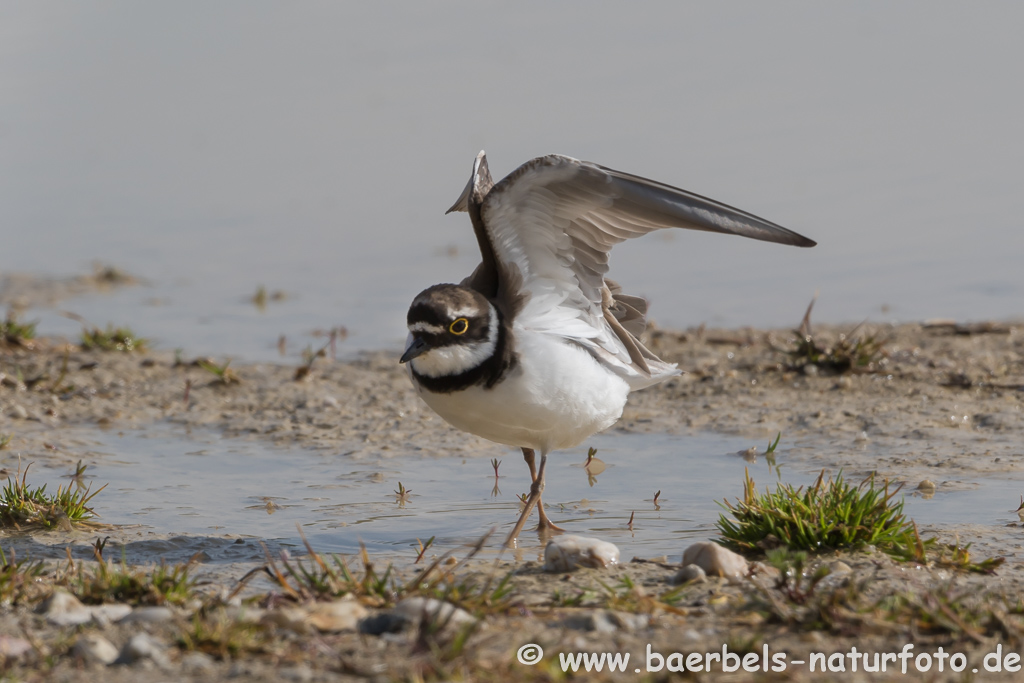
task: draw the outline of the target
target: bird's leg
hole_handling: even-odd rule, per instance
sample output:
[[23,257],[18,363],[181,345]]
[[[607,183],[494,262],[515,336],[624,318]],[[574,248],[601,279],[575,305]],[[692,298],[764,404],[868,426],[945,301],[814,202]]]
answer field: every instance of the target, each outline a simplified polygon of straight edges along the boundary
[[542,452],[539,472],[534,473],[534,450],[523,448],[524,458],[530,468],[533,479],[530,494],[526,500],[524,508],[518,521],[506,540],[506,546],[514,547],[514,542],[522,530],[534,507],[540,500],[544,485],[544,477],[547,455]]
[[[537,506],[539,518],[539,523],[537,529],[538,532],[545,531],[565,531],[550,520],[545,512],[541,498],[538,495],[537,502]],[[524,459],[530,471],[531,481],[536,483],[537,479],[537,472],[535,466],[535,454],[533,449],[526,448],[522,448]],[[543,482],[540,486],[542,491],[544,486]]]

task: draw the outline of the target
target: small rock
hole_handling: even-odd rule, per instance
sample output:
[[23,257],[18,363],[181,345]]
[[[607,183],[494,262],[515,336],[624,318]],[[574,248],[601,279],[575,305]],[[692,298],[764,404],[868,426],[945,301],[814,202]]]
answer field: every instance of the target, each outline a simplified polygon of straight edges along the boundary
[[839,559],[828,564],[828,566],[832,575],[838,575],[851,573],[854,570],[847,564]]
[[169,667],[169,661],[164,651],[164,646],[158,641],[146,633],[137,633],[124,646],[115,662],[119,664],[131,664],[145,660],[151,660],[162,668]]
[[50,623],[61,626],[84,624],[92,620],[92,611],[80,602],[76,597],[64,590],[56,589],[37,609],[38,613],[43,614]]
[[106,665],[115,661],[118,656],[118,650],[108,639],[98,634],[84,634],[77,639],[72,651],[73,656],[89,663],[100,663]]
[[918,490],[922,491],[922,493],[935,493],[937,486],[933,481],[925,479],[920,482],[917,487]]
[[23,638],[5,635],[0,635],[0,655],[5,660],[13,660],[33,650],[31,643],[27,640]]
[[610,619],[606,613],[602,611],[593,610],[580,613],[574,614],[565,619],[564,623],[565,627],[578,630],[601,633],[614,633],[617,629],[617,625]]
[[650,626],[650,616],[645,614],[636,614],[624,612],[610,611],[607,614],[611,621],[621,629],[627,631],[636,631],[645,629]]
[[309,623],[320,632],[328,632],[333,633],[356,629],[359,621],[368,615],[368,610],[362,605],[354,600],[339,600],[327,603],[318,603],[309,610]]
[[281,680],[290,681],[294,681],[298,683],[307,683],[313,679],[313,671],[307,664],[299,664],[294,666],[284,667],[278,670],[277,675]]
[[10,414],[11,417],[19,419],[28,419],[29,415],[27,410],[19,404],[15,404],[12,408]]
[[710,542],[699,542],[690,546],[683,552],[682,566],[697,565],[708,575],[720,576],[730,578],[741,578],[747,574],[748,564],[746,559],[716,543]]
[[104,625],[124,619],[133,611],[129,605],[117,603],[85,607],[91,614],[93,620],[102,625]]
[[707,575],[703,568],[696,564],[689,564],[681,568],[673,578],[672,583],[679,584],[692,582],[707,583]]
[[260,623],[267,625],[272,625],[298,633],[305,634],[312,632],[311,624],[309,622],[309,613],[305,608],[299,607],[283,607],[277,609],[267,610],[260,619]]
[[545,548],[545,561],[544,570],[550,572],[571,571],[579,567],[605,568],[618,563],[620,555],[619,550],[614,544],[597,539],[575,535],[561,535],[550,541]]
[[370,635],[380,635],[401,632],[408,624],[407,620],[402,616],[389,611],[367,617],[359,622],[358,627],[359,632]]
[[211,670],[215,665],[213,658],[204,652],[196,651],[187,653],[181,657],[180,663],[183,670],[189,673],[199,673]]
[[467,612],[450,603],[431,598],[413,597],[401,600],[395,607],[394,613],[406,619],[409,624],[418,624],[423,617],[448,626],[459,627],[475,623],[476,619]]
[[118,621],[123,624],[132,623],[161,623],[173,620],[175,616],[175,612],[171,608],[163,606],[144,606],[135,608],[128,614]]

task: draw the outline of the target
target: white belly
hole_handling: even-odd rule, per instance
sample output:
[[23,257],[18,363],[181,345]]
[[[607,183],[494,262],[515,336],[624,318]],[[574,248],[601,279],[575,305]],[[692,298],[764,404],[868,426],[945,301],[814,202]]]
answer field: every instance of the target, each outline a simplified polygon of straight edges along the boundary
[[630,388],[624,380],[603,368],[583,349],[557,341],[543,334],[516,329],[519,365],[508,377],[490,389],[478,386],[448,394],[430,392],[414,384],[423,400],[444,419],[457,428],[499,443],[536,449],[544,452],[576,446],[593,434],[609,427],[620,418]]

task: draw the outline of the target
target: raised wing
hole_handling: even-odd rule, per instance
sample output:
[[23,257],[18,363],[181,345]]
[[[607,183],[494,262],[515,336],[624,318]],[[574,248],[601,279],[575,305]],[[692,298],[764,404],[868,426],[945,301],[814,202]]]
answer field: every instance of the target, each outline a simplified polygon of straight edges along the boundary
[[[681,189],[564,156],[550,155],[528,161],[484,193],[479,191],[478,239],[483,228],[499,270],[518,270],[518,289],[524,300],[517,314],[517,323],[531,328],[560,334],[588,345],[596,344],[620,358],[625,350],[632,364],[646,371],[645,358],[655,359],[649,352],[628,347],[632,336],[607,316],[612,294],[605,285],[609,253],[614,244],[664,228],[684,228],[730,234],[807,248],[815,242],[760,217]],[[454,208],[473,212],[472,181]],[[482,152],[473,170],[487,167]]]

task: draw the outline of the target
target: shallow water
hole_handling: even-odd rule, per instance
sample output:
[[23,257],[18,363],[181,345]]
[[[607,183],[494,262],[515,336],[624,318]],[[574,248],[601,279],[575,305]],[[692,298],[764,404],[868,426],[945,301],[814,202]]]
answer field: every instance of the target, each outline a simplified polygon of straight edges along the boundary
[[[0,269],[64,275],[86,271],[94,258],[147,278],[148,285],[61,304],[98,324],[125,323],[168,348],[249,359],[274,359],[278,336],[286,334],[295,357],[316,328],[348,327],[347,349],[377,349],[401,343],[407,302],[426,285],[463,278],[478,260],[466,215],[442,215],[464,186],[475,152],[486,147],[496,177],[537,154],[561,152],[682,186],[751,211],[819,240],[817,249],[800,250],[700,233],[663,234],[616,247],[611,274],[631,292],[652,298],[652,316],[664,325],[794,326],[816,290],[818,321],[1007,317],[1024,315],[1024,276],[1017,262],[1024,249],[1019,159],[1024,157],[1024,89],[1016,88],[1024,52],[1018,33],[1024,5],[1005,3],[982,12],[969,4],[927,1],[899,3],[647,3],[642,7],[580,3],[461,4],[280,3],[19,3],[0,6],[0,203],[4,208]],[[78,324],[38,309],[42,333],[77,334]],[[261,313],[247,300],[260,284],[289,296]]]
[[[346,456],[295,448],[283,450],[264,443],[163,429],[158,432],[80,432],[67,435],[89,466],[87,484],[108,486],[94,501],[103,522],[120,526],[130,561],[183,560],[200,551],[207,562],[259,561],[264,555],[260,544],[302,552],[298,526],[319,552],[355,553],[363,543],[376,556],[414,558],[418,541],[435,537],[432,553],[457,549],[496,528],[489,550],[494,552],[518,515],[517,493],[527,490],[527,470],[519,455],[510,451],[502,457],[497,481],[488,459],[403,457],[358,461]],[[666,556],[677,562],[688,543],[715,537],[714,524],[721,510],[715,501],[740,497],[745,467],[761,488],[782,481],[809,485],[817,474],[808,465],[812,446],[799,442],[776,453],[774,468],[761,455],[749,463],[739,453],[754,444],[742,439],[711,434],[680,436],[611,433],[592,438],[603,472],[584,470],[585,448],[561,452],[550,458],[545,501],[552,518],[569,532],[595,536],[618,544],[624,558]],[[909,492],[905,510],[923,527],[970,523],[1001,525],[1018,519],[1011,506],[1024,482],[1002,479],[977,481],[978,489],[939,493],[929,500]],[[68,481],[59,468],[36,467],[31,480],[54,487]],[[542,548],[536,535],[529,531],[521,536],[520,555],[529,559]],[[400,481],[410,493],[404,502],[395,494]],[[632,530],[627,523],[635,512]]]

